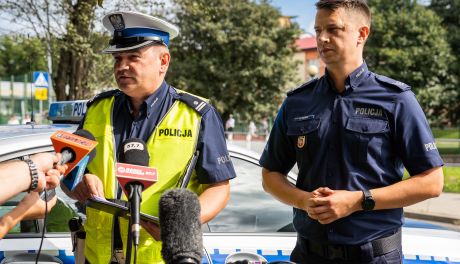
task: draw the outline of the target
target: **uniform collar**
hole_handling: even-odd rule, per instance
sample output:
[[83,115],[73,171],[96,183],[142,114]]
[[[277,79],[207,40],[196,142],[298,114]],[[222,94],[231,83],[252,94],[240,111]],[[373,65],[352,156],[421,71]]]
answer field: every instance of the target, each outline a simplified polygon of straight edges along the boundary
[[[156,105],[159,105],[163,100],[166,96],[168,89],[168,84],[164,81],[163,81],[159,88],[156,91],[146,98],[141,106],[140,111],[140,116],[147,114],[147,118],[148,117],[150,116],[152,111],[154,111]],[[132,115],[132,108],[131,104],[128,99],[126,102],[129,111]]]
[[347,91],[349,88],[356,89],[365,78],[363,77],[367,76],[368,68],[366,62],[363,62],[360,67],[359,67],[352,72],[347,78],[345,82],[345,87]]
[[[361,82],[365,79],[364,76],[366,76],[368,72],[368,68],[366,63],[364,62],[348,76],[345,81],[345,92],[349,91],[350,92],[358,87]],[[330,86],[331,87],[335,87],[333,82],[327,69],[326,67],[325,72],[325,76],[327,81]]]

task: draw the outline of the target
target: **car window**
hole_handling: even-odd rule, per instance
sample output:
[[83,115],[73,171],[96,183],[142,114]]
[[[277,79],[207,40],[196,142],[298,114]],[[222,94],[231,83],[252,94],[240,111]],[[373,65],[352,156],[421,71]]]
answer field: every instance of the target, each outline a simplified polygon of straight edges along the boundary
[[232,157],[232,161],[236,171],[237,177],[230,181],[231,187],[231,194],[229,203],[223,211],[214,219],[208,224],[210,232],[268,232],[291,231],[292,213],[292,208],[278,201],[263,190],[261,179],[261,167],[257,164],[241,159]]

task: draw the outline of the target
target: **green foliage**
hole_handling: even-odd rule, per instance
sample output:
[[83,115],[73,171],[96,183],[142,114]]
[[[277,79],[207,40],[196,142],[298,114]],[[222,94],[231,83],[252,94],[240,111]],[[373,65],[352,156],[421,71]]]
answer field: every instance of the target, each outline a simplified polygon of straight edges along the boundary
[[417,95],[420,103],[432,125],[439,126],[449,124],[453,124],[457,121],[455,116],[450,111],[457,103],[458,90],[456,84],[456,79],[449,70],[449,65],[455,61],[447,40],[447,32],[441,24],[441,19],[435,13],[424,6],[418,4],[414,1],[400,0],[396,1],[384,0],[368,0],[373,14],[373,21],[371,29],[371,35],[367,43],[366,56],[367,61],[375,72],[382,74],[409,84]]
[[295,38],[299,32],[298,26],[286,27],[281,27],[277,19],[282,15],[266,1],[234,0],[217,0],[213,1],[199,0],[172,0],[177,7],[175,23],[179,26],[181,32],[178,38],[173,40],[171,45],[172,61],[168,76],[169,82],[174,86],[211,99],[218,110],[225,115],[229,113],[239,113],[243,119],[273,115],[284,96],[282,92],[288,83],[295,78],[296,63],[292,59]]
[[0,37],[0,76],[4,77],[15,76],[21,76],[25,74],[30,74],[31,71],[47,71],[46,60],[46,50],[43,46],[40,39],[33,37],[29,38],[22,36],[11,36],[5,35]]
[[[431,0],[430,8],[436,12],[442,19],[442,25],[446,28],[448,33],[447,38],[454,55],[456,54],[455,58],[455,62],[450,64],[449,67],[450,74],[456,79],[456,84],[460,83],[460,56],[459,58],[460,50],[460,1],[456,0]],[[460,92],[459,92],[456,99],[457,103],[450,111],[452,114],[452,119],[457,121],[457,126],[460,121]]]

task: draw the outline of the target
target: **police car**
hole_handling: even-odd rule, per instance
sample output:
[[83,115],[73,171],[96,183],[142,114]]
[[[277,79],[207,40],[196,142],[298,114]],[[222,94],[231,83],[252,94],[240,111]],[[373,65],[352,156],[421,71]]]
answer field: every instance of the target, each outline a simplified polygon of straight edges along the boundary
[[[259,154],[229,144],[228,149],[238,177],[231,181],[231,198],[226,208],[212,221],[204,227],[204,252],[203,263],[225,263],[226,261],[251,260],[255,263],[265,260],[269,262],[287,260],[296,242],[296,235],[292,225],[292,209],[276,200],[262,190],[261,183],[261,169],[258,163]],[[43,220],[21,221],[0,243],[0,263],[24,263],[28,259],[32,263],[41,241],[41,232],[46,229],[41,254],[45,263],[74,263],[71,237],[67,222],[70,218],[77,215],[75,203],[58,190],[59,201],[49,214],[45,224]],[[51,125],[26,125],[0,126],[0,162],[13,159],[21,159],[28,155],[53,150],[49,136],[56,130],[75,131],[79,121],[85,112],[87,101],[54,102],[50,107],[49,118],[55,122]],[[404,263],[460,263],[460,233],[423,222],[408,220],[403,228],[403,243]],[[21,200],[21,194],[0,206],[0,215],[10,210]],[[297,175],[292,172],[289,177],[294,184]]]

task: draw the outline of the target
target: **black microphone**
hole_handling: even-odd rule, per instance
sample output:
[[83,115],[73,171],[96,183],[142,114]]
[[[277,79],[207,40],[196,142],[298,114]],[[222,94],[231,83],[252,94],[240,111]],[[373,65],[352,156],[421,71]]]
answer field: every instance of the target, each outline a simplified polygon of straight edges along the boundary
[[196,194],[186,189],[173,189],[164,193],[161,197],[159,203],[159,213],[160,231],[162,243],[162,248],[161,252],[166,264],[201,264],[203,247],[202,234],[200,217],[201,211],[199,200]]
[[[143,179],[140,178],[139,180],[134,179],[128,182],[124,186],[130,203],[131,225],[132,223],[131,229],[133,240],[134,245],[139,245],[140,221],[140,204],[142,200],[141,194],[144,188]],[[119,158],[120,162],[128,164],[143,166],[148,167],[150,157],[148,152],[144,141],[140,139],[135,138],[131,138],[126,140],[122,144],[122,151]]]

